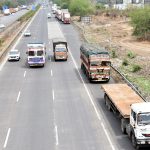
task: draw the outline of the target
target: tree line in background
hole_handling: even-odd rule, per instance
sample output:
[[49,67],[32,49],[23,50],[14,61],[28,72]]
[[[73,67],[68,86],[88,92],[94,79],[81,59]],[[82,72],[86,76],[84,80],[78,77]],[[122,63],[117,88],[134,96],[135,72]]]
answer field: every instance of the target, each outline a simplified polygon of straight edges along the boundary
[[26,5],[35,1],[36,0],[0,0],[0,8],[1,10],[3,5],[7,5],[9,7],[13,7],[13,8],[18,6],[19,4],[19,6],[22,5]]
[[94,11],[94,6],[91,1],[92,0],[53,0],[53,2],[59,5],[59,7],[60,5],[62,9],[64,9],[68,8],[72,15],[74,15],[83,16],[92,14]]
[[94,14],[95,15],[99,14],[104,13],[108,14],[109,11],[109,15],[114,16],[118,16],[118,14],[126,16],[131,18],[131,24],[133,27],[134,28],[133,33],[138,39],[145,40],[149,40],[150,42],[150,6],[141,7],[141,8],[132,7],[125,10],[120,10],[105,8],[103,4],[99,3],[92,3],[92,0],[53,0],[53,2],[57,4],[62,7],[61,8],[65,9],[68,8],[71,13],[71,15],[78,16],[83,16],[90,15]]

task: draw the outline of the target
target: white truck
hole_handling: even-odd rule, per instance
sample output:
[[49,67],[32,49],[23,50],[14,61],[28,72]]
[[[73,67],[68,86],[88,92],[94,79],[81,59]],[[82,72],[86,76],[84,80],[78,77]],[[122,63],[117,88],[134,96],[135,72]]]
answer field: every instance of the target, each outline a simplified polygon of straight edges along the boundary
[[105,94],[104,95],[105,103],[108,109],[112,111],[120,118],[121,122],[121,129],[124,134],[127,133],[132,142],[133,147],[137,149],[138,149],[141,147],[147,146],[150,147],[150,102],[146,102],[130,87],[126,84],[108,84],[106,85],[102,85],[102,89],[103,89]]
[[4,9],[3,11],[4,15],[10,15],[11,14],[9,9]]
[[27,55],[27,62],[30,67],[33,66],[43,66],[44,68],[46,56],[46,47],[44,43],[30,43],[28,44],[27,45],[28,48],[26,53]]

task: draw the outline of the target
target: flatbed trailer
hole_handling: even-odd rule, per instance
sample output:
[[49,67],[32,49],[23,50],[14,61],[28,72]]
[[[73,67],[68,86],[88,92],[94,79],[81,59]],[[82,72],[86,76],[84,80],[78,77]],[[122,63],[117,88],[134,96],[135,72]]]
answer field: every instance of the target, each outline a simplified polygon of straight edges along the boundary
[[132,142],[133,147],[136,147],[134,148],[138,149],[141,147],[146,146],[150,147],[150,102],[145,102],[131,87],[126,84],[106,84],[108,85],[103,85],[101,86],[104,91],[104,97],[105,103],[108,109],[108,110],[113,111],[116,116],[120,118],[121,122],[121,130],[124,134],[127,133]]
[[111,106],[111,109],[116,113],[120,113],[118,114],[124,118],[129,118],[130,116],[130,110],[131,110],[130,106],[135,103],[138,103],[143,102],[143,99],[133,91],[131,87],[130,87],[126,84],[108,84],[106,85],[102,85],[102,89],[104,90],[105,94],[104,99],[105,97],[105,102],[106,102],[109,109],[110,109]]

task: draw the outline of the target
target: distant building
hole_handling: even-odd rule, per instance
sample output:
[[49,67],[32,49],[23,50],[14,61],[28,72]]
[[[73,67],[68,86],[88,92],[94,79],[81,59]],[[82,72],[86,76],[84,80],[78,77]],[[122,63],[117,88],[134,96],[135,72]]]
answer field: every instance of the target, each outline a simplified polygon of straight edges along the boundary
[[105,7],[111,7],[119,9],[125,9],[130,5],[131,6],[132,5],[138,7],[143,7],[145,5],[150,5],[150,0],[97,0],[98,2],[103,4],[107,6]]

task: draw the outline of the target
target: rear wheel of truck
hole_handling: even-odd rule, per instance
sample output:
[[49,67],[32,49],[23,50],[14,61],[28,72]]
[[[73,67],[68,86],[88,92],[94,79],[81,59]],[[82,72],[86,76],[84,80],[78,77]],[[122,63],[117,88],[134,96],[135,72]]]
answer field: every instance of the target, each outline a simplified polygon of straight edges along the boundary
[[124,118],[122,118],[121,121],[121,130],[123,134],[126,134],[126,124]]
[[84,67],[83,64],[84,63],[81,63],[81,67],[82,71]]
[[105,92],[104,98],[105,100],[105,104],[109,111],[111,111],[111,106],[109,98]]

